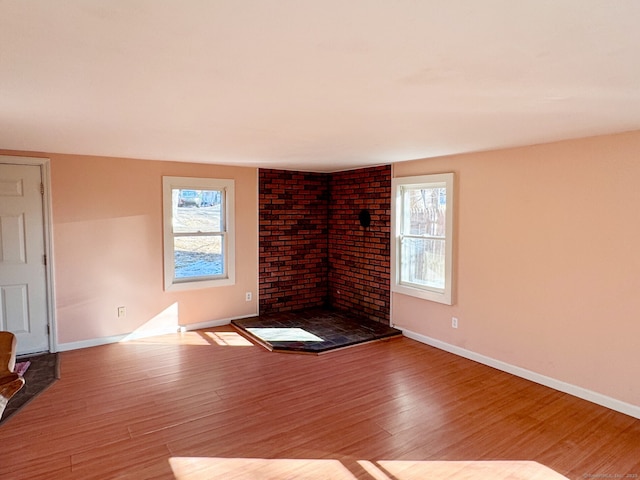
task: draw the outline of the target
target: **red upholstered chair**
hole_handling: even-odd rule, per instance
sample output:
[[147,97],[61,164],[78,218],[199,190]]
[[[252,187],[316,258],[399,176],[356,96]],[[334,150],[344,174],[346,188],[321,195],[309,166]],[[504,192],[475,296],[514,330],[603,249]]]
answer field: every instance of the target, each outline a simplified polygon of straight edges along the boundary
[[1,416],[8,402],[14,394],[18,392],[24,384],[24,379],[14,372],[16,348],[16,336],[9,332],[0,331],[0,416]]

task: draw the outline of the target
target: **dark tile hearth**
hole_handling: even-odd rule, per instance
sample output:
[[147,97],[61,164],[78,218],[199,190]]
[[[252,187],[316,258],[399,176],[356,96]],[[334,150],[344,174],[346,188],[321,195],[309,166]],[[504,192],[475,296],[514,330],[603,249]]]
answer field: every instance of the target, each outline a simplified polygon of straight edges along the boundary
[[245,319],[232,320],[231,324],[243,333],[270,350],[280,352],[319,354],[357,344],[386,339],[401,335],[401,331],[378,322],[374,322],[355,314],[347,312],[322,309],[311,309],[299,311],[267,314]]

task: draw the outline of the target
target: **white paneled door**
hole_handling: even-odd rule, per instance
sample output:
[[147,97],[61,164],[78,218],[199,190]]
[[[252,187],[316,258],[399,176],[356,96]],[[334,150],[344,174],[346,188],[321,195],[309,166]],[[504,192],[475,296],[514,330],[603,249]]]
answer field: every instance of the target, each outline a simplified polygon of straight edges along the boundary
[[49,350],[49,343],[47,305],[47,289],[43,210],[43,192],[41,167],[36,165],[0,164],[0,330],[8,330],[17,336],[18,354],[35,353]]

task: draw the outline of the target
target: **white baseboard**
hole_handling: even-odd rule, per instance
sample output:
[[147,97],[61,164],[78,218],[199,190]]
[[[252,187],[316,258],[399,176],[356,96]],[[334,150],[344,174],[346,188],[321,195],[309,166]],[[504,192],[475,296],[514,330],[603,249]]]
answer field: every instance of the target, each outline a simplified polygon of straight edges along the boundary
[[577,397],[622,413],[640,419],[640,407],[578,386],[574,385],[519,367],[486,356],[454,345],[395,326],[402,331],[405,336],[411,339],[497,369],[534,382]]
[[126,342],[126,341],[174,333],[228,325],[231,321],[244,318],[256,317],[256,313],[219,320],[216,320],[186,325],[174,326],[160,329],[136,332],[136,331],[127,334],[89,339],[75,342],[59,343],[55,351],[59,352],[86,348],[104,345],[114,343]]

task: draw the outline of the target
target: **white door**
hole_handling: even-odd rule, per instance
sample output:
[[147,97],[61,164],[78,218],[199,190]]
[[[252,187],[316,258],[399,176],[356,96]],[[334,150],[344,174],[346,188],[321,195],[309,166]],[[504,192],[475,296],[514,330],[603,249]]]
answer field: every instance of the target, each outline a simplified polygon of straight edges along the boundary
[[47,304],[47,285],[46,281],[42,183],[41,166],[27,165],[0,164],[0,329],[12,332],[17,336],[17,353],[21,354],[48,351],[49,347]]

